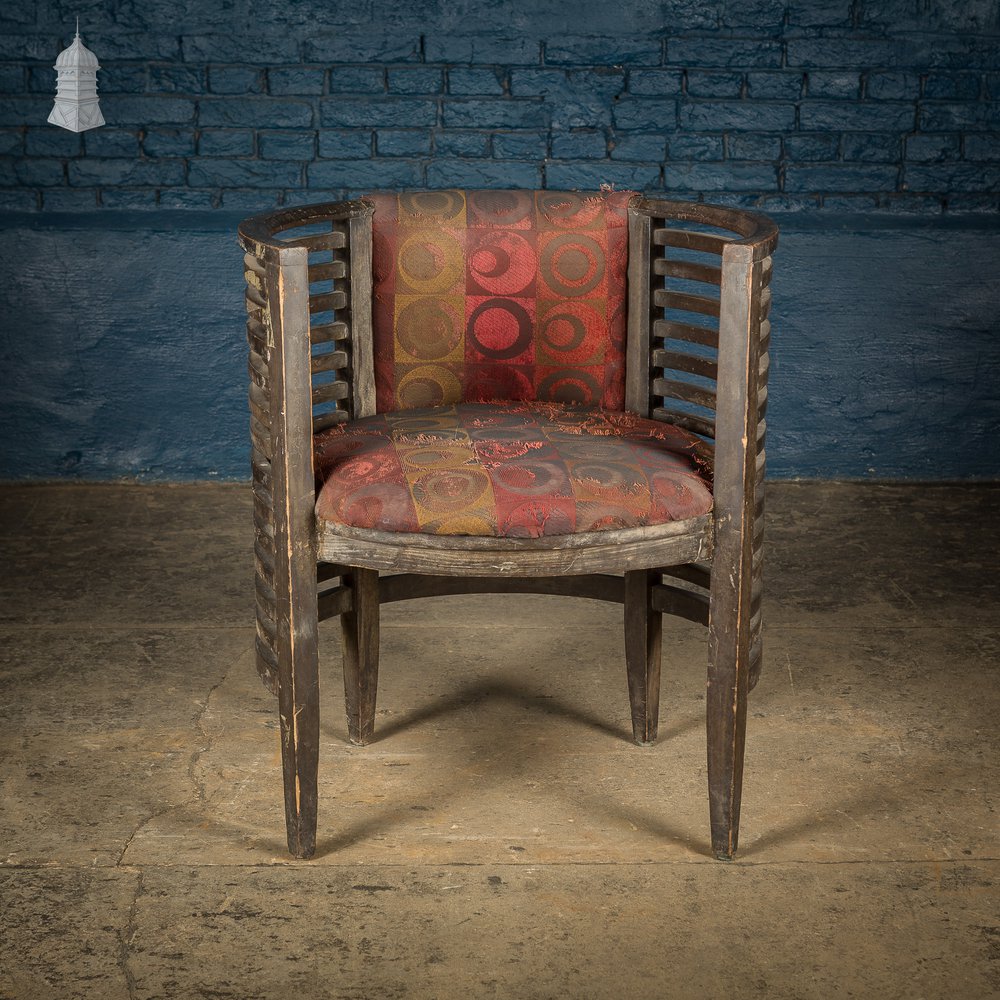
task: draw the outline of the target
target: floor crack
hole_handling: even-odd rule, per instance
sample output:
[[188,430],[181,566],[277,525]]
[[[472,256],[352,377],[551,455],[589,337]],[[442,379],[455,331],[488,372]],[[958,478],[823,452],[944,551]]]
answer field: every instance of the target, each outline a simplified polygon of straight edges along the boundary
[[215,684],[211,686],[200,710],[194,720],[194,728],[201,733],[203,745],[193,751],[189,759],[187,772],[194,788],[199,801],[203,804],[207,802],[207,795],[204,782],[197,777],[197,768],[202,756],[213,748],[216,737],[205,728],[204,721],[208,713],[213,695],[227,680],[231,668],[228,668]]
[[137,996],[135,975],[131,965],[132,956],[131,951],[133,940],[138,930],[137,914],[139,898],[144,894],[144,877],[142,869],[138,869],[136,873],[136,886],[129,909],[125,926],[118,933],[119,950],[118,963],[125,979],[127,989],[130,1000],[134,1000]]

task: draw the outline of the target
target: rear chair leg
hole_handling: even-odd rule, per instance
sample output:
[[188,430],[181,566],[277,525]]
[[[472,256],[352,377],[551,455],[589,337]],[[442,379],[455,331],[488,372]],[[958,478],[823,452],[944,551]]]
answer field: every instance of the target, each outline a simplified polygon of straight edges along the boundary
[[624,573],[625,591],[624,611],[626,664],[634,741],[640,745],[652,745],[657,738],[661,653],[662,615],[651,607],[653,585],[658,582],[659,574],[652,571],[641,570]]
[[379,650],[379,608],[378,573],[374,570],[355,568],[344,580],[351,587],[353,598],[352,610],[342,615],[345,697],[350,741],[357,745],[366,745],[373,737],[377,690]]

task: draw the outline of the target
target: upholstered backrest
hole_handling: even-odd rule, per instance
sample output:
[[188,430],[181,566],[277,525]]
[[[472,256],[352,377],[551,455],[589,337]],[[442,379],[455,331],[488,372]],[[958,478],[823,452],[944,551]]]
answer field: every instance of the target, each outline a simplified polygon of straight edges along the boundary
[[624,408],[625,306],[628,237],[627,212],[631,192],[475,191],[448,190],[370,195],[374,206],[374,338],[376,394],[378,412],[465,401],[526,400],[585,403],[619,411]]

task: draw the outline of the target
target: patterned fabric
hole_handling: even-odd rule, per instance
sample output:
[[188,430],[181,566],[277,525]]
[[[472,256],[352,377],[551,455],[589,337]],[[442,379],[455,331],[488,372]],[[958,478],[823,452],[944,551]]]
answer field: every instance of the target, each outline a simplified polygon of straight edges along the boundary
[[448,191],[370,195],[374,205],[374,346],[378,412],[469,401],[538,400],[584,404],[621,410],[624,402],[625,292],[627,261],[627,207],[631,192],[604,192],[591,195],[546,191]]
[[516,403],[462,404],[385,413],[334,427],[316,436],[314,449],[319,482],[317,513],[324,520],[355,527],[397,532],[525,538],[661,524],[705,514],[713,505],[708,479],[698,472],[701,441],[679,428],[629,414],[556,404]]

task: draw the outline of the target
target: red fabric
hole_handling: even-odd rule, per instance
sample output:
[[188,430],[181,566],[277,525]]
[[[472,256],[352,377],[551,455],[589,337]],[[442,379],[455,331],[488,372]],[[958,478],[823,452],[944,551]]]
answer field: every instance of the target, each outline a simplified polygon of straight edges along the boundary
[[627,207],[631,192],[603,192],[590,195],[547,191],[449,191],[374,194],[374,339],[378,412],[467,401],[534,400],[582,404],[621,410],[624,404],[625,299],[627,258]]
[[546,403],[463,404],[385,413],[332,428],[316,436],[314,450],[320,484],[316,513],[324,520],[360,528],[433,534],[509,537],[534,537],[653,525],[700,516],[712,509],[711,487],[699,470],[700,439],[672,425],[595,408]]

